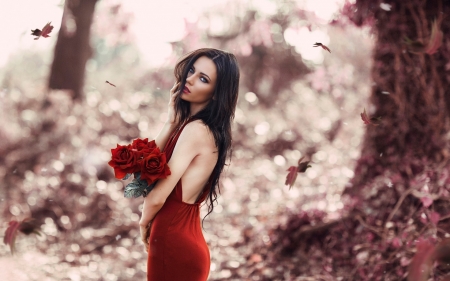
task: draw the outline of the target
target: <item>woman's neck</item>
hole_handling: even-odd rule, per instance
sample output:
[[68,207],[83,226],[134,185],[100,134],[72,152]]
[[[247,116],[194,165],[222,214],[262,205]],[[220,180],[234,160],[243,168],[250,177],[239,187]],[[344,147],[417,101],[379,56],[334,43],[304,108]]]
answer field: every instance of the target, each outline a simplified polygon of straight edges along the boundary
[[203,109],[206,105],[200,104],[195,104],[191,103],[190,106],[190,117],[191,117],[195,115]]

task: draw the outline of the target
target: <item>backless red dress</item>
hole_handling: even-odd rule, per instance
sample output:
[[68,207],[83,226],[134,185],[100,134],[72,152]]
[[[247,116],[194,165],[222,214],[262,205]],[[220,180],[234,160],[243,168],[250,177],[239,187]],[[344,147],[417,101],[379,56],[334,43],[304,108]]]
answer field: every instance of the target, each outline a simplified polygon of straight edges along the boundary
[[[191,204],[182,201],[182,183],[180,179],[160,210],[156,215],[153,221],[150,235],[147,268],[147,281],[204,281],[208,278],[210,267],[210,253],[202,232],[200,220],[200,205],[205,199],[208,193],[209,182],[205,187],[201,194],[195,203]],[[194,120],[190,120],[177,130],[172,133],[166,145],[164,150],[167,156],[167,162],[171,158],[175,145],[182,131],[186,124]]]

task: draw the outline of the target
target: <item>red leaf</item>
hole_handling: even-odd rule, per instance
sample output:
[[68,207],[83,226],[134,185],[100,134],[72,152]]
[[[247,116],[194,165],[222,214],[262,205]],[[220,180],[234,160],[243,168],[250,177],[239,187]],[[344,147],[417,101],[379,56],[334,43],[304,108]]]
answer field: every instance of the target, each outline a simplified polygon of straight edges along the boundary
[[5,232],[4,240],[3,241],[5,245],[9,245],[11,250],[11,253],[14,254],[15,248],[15,240],[19,231],[27,235],[34,233],[40,236],[40,232],[37,230],[39,227],[36,223],[34,219],[30,218],[26,218],[20,222],[13,220],[8,223],[8,227]]
[[319,47],[319,46],[323,49],[331,53],[331,50],[325,45],[321,43],[316,42],[313,46],[314,47]]
[[408,275],[408,281],[424,281],[428,280],[431,269],[433,263],[433,259],[435,251],[435,247],[430,242],[426,240],[420,239],[417,244],[417,251],[412,260],[409,266]]
[[442,18],[442,14],[438,19],[433,21],[431,33],[429,41],[427,46],[425,52],[430,55],[436,53],[437,51],[441,46],[442,45],[443,33],[440,29],[440,25],[443,17]]
[[298,161],[298,165],[297,167],[293,166],[289,167],[287,171],[289,171],[289,172],[286,178],[285,185],[289,185],[290,187],[291,188],[293,184],[294,184],[297,177],[297,173],[304,173],[307,169],[308,168],[312,166],[308,164],[310,161],[301,162],[304,158],[305,157],[301,157]]
[[50,37],[48,34],[53,30],[53,25],[52,27],[51,22],[48,22],[44,27],[42,30],[42,31],[39,29],[32,30],[32,34],[30,35],[37,36],[34,40],[38,40],[41,36],[45,38]]
[[372,125],[377,126],[380,124],[376,122],[379,121],[380,121],[381,117],[369,117],[366,112],[365,107],[363,113],[360,114],[361,118],[363,121],[365,125]]
[[364,109],[363,113],[360,114],[362,119],[364,123],[364,124],[368,125],[371,124],[370,119],[367,115],[365,108]]
[[42,31],[42,32],[41,36],[46,38],[51,36],[47,35],[53,30],[53,25],[52,27],[51,22],[48,22],[44,27]]
[[11,253],[14,253],[14,249],[15,239],[17,235],[17,231],[18,231],[21,224],[17,221],[13,220],[8,223],[8,227],[5,232],[4,240],[3,241],[5,245],[9,245],[10,247]]
[[289,171],[289,172],[286,178],[285,185],[289,185],[290,187],[288,188],[291,188],[293,184],[294,184],[297,177],[297,173],[298,173],[297,167],[293,166],[290,166],[287,171]]

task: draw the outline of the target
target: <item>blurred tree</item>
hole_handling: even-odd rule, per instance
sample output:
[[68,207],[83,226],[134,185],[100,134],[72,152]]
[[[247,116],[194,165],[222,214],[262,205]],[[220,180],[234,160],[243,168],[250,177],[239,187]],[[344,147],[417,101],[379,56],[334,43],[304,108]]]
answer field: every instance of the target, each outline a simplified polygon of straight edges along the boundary
[[373,29],[376,36],[376,45],[374,49],[372,75],[373,83],[371,99],[371,115],[382,118],[382,125],[368,128],[365,136],[360,160],[356,168],[355,177],[352,182],[353,186],[348,188],[345,192],[357,195],[361,186],[387,170],[398,172],[407,180],[423,171],[425,165],[432,163],[447,163],[450,156],[448,137],[450,122],[450,77],[448,73],[450,66],[450,20],[441,21],[443,16],[450,13],[450,1],[387,1],[390,2],[359,0],[352,6],[347,6],[346,12],[352,21],[359,26],[366,23],[373,24]]
[[85,66],[87,61],[92,54],[92,50],[90,46],[90,31],[95,7],[97,0],[67,0],[65,3],[61,27],[55,48],[54,59],[51,68],[51,72],[48,85],[50,89],[66,89],[72,91],[72,99],[77,101],[81,99],[85,73]]
[[[289,26],[296,25],[299,20],[308,18],[307,13],[297,7],[295,1],[277,2],[274,14],[264,15],[253,7],[247,7],[241,10],[235,7],[241,7],[236,2],[230,1],[233,5],[226,11],[220,7],[210,10],[202,16],[206,22],[222,22],[223,28],[214,31],[213,24],[206,26],[206,30],[201,30],[195,25],[188,25],[186,39],[173,45],[180,55],[198,44],[194,39],[198,37],[196,34],[206,33],[209,44],[218,48],[231,51],[236,55],[239,62],[242,75],[241,84],[245,91],[254,92],[262,106],[266,108],[273,108],[282,91],[290,88],[294,82],[303,77],[311,71],[295,48],[286,42],[283,34]],[[317,19],[307,19],[313,22]]]
[[[370,25],[375,36],[375,45],[373,51],[371,105],[367,107],[370,117],[381,118],[379,125],[368,124],[362,145],[361,155],[356,165],[354,176],[343,192],[344,212],[341,219],[329,222],[323,220],[320,214],[303,212],[291,215],[286,225],[282,225],[274,230],[273,247],[282,251],[273,260],[297,257],[304,260],[308,266],[298,268],[296,275],[315,274],[310,268],[320,264],[328,264],[328,272],[341,280],[406,280],[428,280],[428,276],[420,277],[411,275],[413,267],[407,268],[414,255],[415,242],[421,239],[442,240],[450,234],[449,212],[450,188],[449,162],[450,158],[449,133],[450,125],[450,22],[444,17],[450,13],[450,2],[441,0],[429,1],[416,0],[408,1],[395,0],[389,1],[357,0],[354,4],[346,3],[342,12],[357,26]],[[448,272],[448,267],[438,267],[433,277],[442,276]],[[420,266],[428,262],[423,259]]]

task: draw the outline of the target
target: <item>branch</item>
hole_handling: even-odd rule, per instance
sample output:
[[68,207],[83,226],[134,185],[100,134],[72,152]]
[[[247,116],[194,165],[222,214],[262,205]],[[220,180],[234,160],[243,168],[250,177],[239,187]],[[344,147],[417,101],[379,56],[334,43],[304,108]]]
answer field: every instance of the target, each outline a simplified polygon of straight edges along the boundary
[[450,214],[447,215],[439,219],[441,220],[438,221],[442,221],[450,218]]
[[414,188],[410,188],[404,192],[398,201],[393,210],[390,214],[387,220],[386,219],[385,228],[386,228],[387,223],[391,221],[393,217],[400,207],[402,203],[405,199],[411,192],[413,189]]
[[362,225],[368,229],[375,233],[381,238],[383,237],[381,233],[376,229],[373,227],[369,225],[364,222],[360,215],[356,215],[356,217],[355,217],[360,223]]

